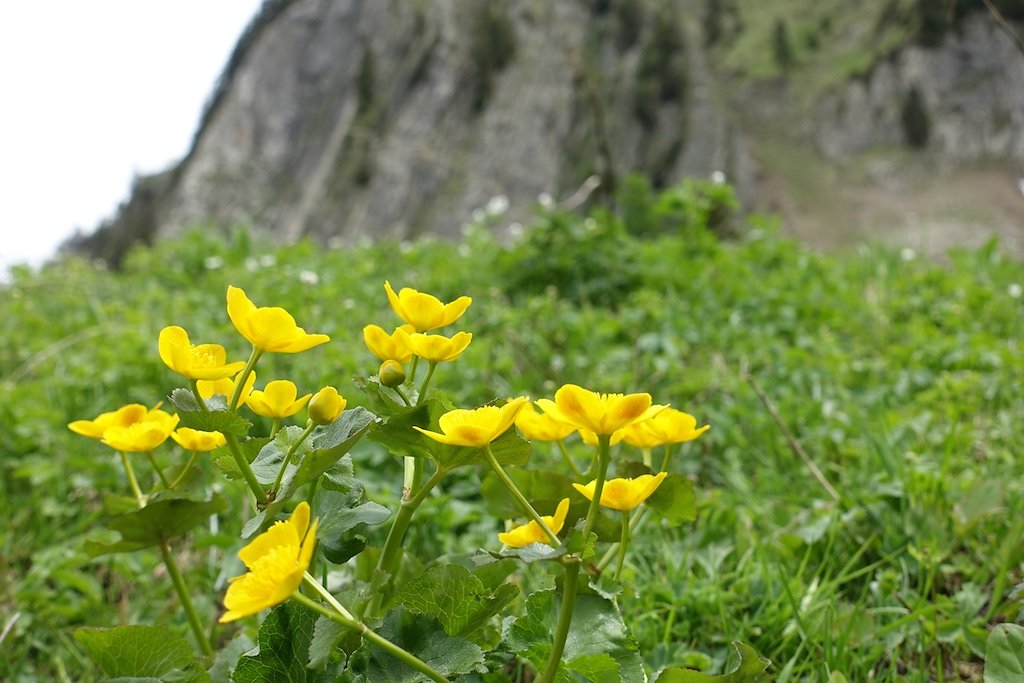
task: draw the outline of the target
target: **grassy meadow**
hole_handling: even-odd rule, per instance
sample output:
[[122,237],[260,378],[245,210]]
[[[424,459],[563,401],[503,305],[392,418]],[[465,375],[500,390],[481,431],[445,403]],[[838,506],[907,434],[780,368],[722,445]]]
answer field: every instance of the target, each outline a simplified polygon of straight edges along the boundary
[[[5,521],[0,532],[0,681],[95,681],[101,675],[72,636],[77,627],[139,623],[173,623],[187,638],[187,627],[155,551],[90,557],[84,548],[110,517],[108,496],[127,493],[114,451],[68,431],[65,424],[134,402],[152,405],[180,384],[157,356],[157,335],[165,325],[182,324],[196,340],[223,343],[233,358],[248,352],[224,312],[225,287],[239,285],[260,305],[285,305],[306,328],[331,335],[331,343],[298,356],[272,355],[260,364],[260,380],[288,376],[305,392],[333,383],[355,406],[366,402],[352,378],[375,374],[378,365],[361,340],[365,323],[394,324],[382,283],[428,291],[447,301],[466,293],[475,301],[458,326],[475,334],[463,358],[440,368],[435,383],[468,408],[504,396],[546,397],[567,381],[602,391],[645,391],[711,425],[709,433],[678,451],[668,467],[693,479],[699,518],[685,526],[647,525],[627,561],[619,604],[639,643],[650,673],[673,663],[716,673],[726,670],[731,641],[745,641],[770,661],[775,681],[981,681],[988,634],[1000,622],[1020,622],[1024,560],[1024,346],[1024,267],[991,244],[980,250],[952,252],[940,263],[877,247],[822,255],[781,237],[763,220],[725,241],[705,228],[709,218],[678,192],[632,208],[625,226],[644,221],[645,231],[627,229],[617,215],[545,212],[512,243],[497,243],[483,226],[470,227],[461,242],[420,241],[274,247],[239,233],[225,239],[197,232],[133,252],[119,273],[73,258],[33,271],[18,268],[0,291],[0,420],[4,428],[0,480]],[[482,472],[471,469],[423,505],[410,542],[441,557],[490,546],[503,524],[479,505]],[[232,508],[176,549],[203,620],[213,625],[238,543],[241,486],[219,479]],[[402,484],[401,464],[366,440],[352,454],[371,499],[393,508]],[[535,444],[534,460],[556,459],[548,444]],[[368,539],[382,544],[386,525]]]

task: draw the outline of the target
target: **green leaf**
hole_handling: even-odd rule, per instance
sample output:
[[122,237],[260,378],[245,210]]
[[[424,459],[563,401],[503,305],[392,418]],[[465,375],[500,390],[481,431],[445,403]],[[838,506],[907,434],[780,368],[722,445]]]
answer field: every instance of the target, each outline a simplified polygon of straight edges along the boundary
[[[397,392],[392,388],[386,387],[380,384],[379,379],[375,376],[366,377],[356,376],[353,380],[354,385],[365,394],[372,409],[380,415],[388,417],[406,409],[406,405]],[[412,396],[409,400],[415,400]]]
[[347,631],[338,623],[324,616],[320,616],[315,622],[313,634],[309,648],[309,658],[307,666],[311,669],[321,669],[325,668],[341,639],[346,635]]
[[[613,681],[624,683],[643,683],[646,678],[636,641],[625,624],[614,602],[593,594],[578,594],[576,600],[574,613],[556,681],[569,681],[575,680],[568,672],[573,672],[594,683]],[[539,670],[543,670],[551,651],[551,635],[555,629],[559,604],[554,591],[539,591],[530,595],[526,602],[525,614],[514,621],[507,631],[506,644],[517,653],[531,661]],[[615,662],[615,671],[611,671],[608,660]]]
[[229,683],[235,667],[240,657],[253,648],[254,644],[246,634],[240,634],[218,651],[212,665],[207,671],[212,683]]
[[[228,480],[242,481],[243,477],[229,447],[224,446],[212,452],[211,457],[215,465]],[[246,440],[239,445],[245,460],[251,463],[265,445],[270,442],[269,438],[261,437]]]
[[[485,673],[483,650],[468,640],[447,636],[436,620],[422,615],[415,615],[400,607],[389,612],[378,632],[383,637],[416,656],[447,678],[473,672]],[[350,667],[354,674],[362,674],[366,683],[420,683],[425,679],[423,675],[401,660],[366,642],[350,659]]]
[[1009,623],[1003,623],[995,627],[989,636],[986,651],[984,675],[984,683],[1017,683],[1024,680],[1024,627]]
[[128,552],[160,544],[161,542],[182,536],[211,516],[227,509],[228,504],[225,499],[215,494],[212,499],[199,501],[180,498],[154,501],[145,507],[112,519],[108,526],[121,534],[121,540],[111,544],[105,544],[88,540],[83,546],[93,557],[109,553]]
[[225,410],[202,410],[195,397],[190,390],[179,388],[174,390],[169,398],[170,403],[174,406],[179,417],[178,427],[186,427],[203,431],[218,431],[225,435],[232,434],[239,438],[244,438],[253,424],[238,414]]
[[489,620],[519,595],[519,589],[510,584],[502,584],[490,591],[480,579],[462,565],[449,564],[434,567],[404,586],[396,598],[410,612],[436,617],[448,635],[470,638],[486,626]]
[[172,629],[166,626],[129,625],[112,628],[80,628],[75,633],[75,638],[88,652],[91,657],[108,678],[130,678],[181,683],[206,683],[210,681],[208,674],[199,667],[192,649],[186,641]]
[[[282,462],[285,456],[305,430],[297,426],[291,425],[280,429],[274,439],[262,447],[251,464],[253,472],[259,482],[264,485],[270,485],[275,481]],[[293,464],[312,449],[308,438],[296,450],[292,457],[292,463],[286,471],[284,477],[294,476],[297,466]],[[282,484],[286,481],[283,477]]]
[[754,649],[748,645],[735,640],[732,644],[736,651],[739,661],[732,671],[719,675],[712,675],[692,670],[673,667],[663,670],[656,680],[656,683],[766,683],[769,679],[766,670],[770,664],[769,660],[760,657]]
[[646,505],[655,513],[673,525],[696,520],[696,498],[692,482],[687,477],[677,474],[669,474],[650,498],[646,501]]
[[[560,472],[548,470],[522,469],[513,469],[506,472],[523,494],[542,515],[552,514],[560,501],[569,497],[571,501],[580,499],[572,485],[572,480]],[[482,479],[481,492],[489,514],[500,519],[515,519],[522,518],[524,513],[519,503],[496,474],[492,473]],[[590,504],[587,502],[579,504],[581,509]]]
[[307,668],[316,617],[314,612],[294,602],[287,602],[274,608],[261,625],[258,633],[256,652],[239,657],[232,679],[235,683],[261,683],[267,681],[295,683],[334,680],[328,673],[314,671]]
[[[389,420],[372,431],[368,438],[384,445],[393,455],[433,459],[440,466],[449,470],[458,467],[486,463],[485,449],[455,446],[440,443],[416,431],[413,426],[439,432],[439,418],[451,408],[434,397],[419,405],[396,413]],[[529,461],[531,445],[519,437],[513,428],[490,443],[495,459],[503,465],[522,465]]]

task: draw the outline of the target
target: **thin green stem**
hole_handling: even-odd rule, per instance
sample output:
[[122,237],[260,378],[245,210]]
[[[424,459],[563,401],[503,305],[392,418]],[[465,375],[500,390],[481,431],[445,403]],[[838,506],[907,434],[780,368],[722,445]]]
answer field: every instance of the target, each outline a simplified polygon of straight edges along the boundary
[[670,443],[665,445],[664,455],[659,473],[660,472],[668,471],[667,470],[669,462],[674,450],[674,444]]
[[427,372],[423,382],[420,387],[417,399],[417,405],[421,404],[425,398],[426,392],[438,364],[438,361],[430,361],[429,363]]
[[159,546],[163,560],[195,637],[204,655],[213,658],[214,652],[200,621],[179,568],[167,542],[163,541]]
[[410,385],[414,386],[415,379],[417,372],[420,358],[418,356],[414,356],[412,362],[409,375],[407,380],[410,384]]
[[537,683],[551,683],[557,673],[572,619],[576,597],[576,589],[580,566],[580,562],[573,562],[566,565],[563,582],[563,594],[550,655],[543,674]]
[[404,662],[437,683],[449,683],[447,678],[414,655],[372,631],[363,623],[354,619],[346,610],[345,614],[328,609],[321,604],[295,590],[291,597],[301,604],[347,628],[359,634],[366,640],[388,653]]
[[151,465],[156,472],[165,489],[171,488],[168,480],[162,469],[156,461],[155,457],[151,451],[146,451],[146,455]]
[[619,581],[624,563],[625,554],[630,535],[630,511],[621,511],[621,533],[619,545],[618,562],[614,578]]
[[296,441],[290,446],[288,451],[283,459],[277,475],[273,484],[270,490],[276,495],[280,486],[283,476],[288,465],[297,448],[301,445],[314,429],[315,423],[311,419],[307,421],[306,428]]
[[[602,572],[610,563],[614,559],[619,548],[619,542],[611,544],[611,545],[598,563],[596,568]],[[643,507],[636,515],[631,516],[629,531],[631,536],[636,532],[647,518],[647,508]]]
[[118,451],[129,482],[129,484],[140,508],[145,506],[145,497],[142,493],[140,488],[132,466],[126,454],[122,451]]
[[172,483],[169,488],[174,489],[180,484],[193,465],[198,455],[198,451],[193,451],[191,456],[184,467]]
[[610,434],[598,435],[597,460],[597,469],[594,492],[586,519],[582,538],[587,539],[592,531],[597,518],[608,468],[610,463]]
[[557,536],[548,526],[504,470],[495,457],[489,443],[485,448],[485,454],[490,465],[499,478],[531,519],[541,528],[548,537],[551,544],[557,547],[562,544]]
[[194,379],[190,380],[190,385],[192,392],[196,399],[201,412],[209,412],[209,408],[204,400],[198,387],[198,381]]
[[249,463],[242,452],[241,447],[236,437],[231,432],[225,432],[224,435],[228,446],[238,468],[249,487],[257,502],[265,502],[266,498],[266,494],[251,468]]
[[400,386],[396,386],[391,388],[398,394],[403,401],[407,407],[412,407],[412,404],[406,395],[402,390]]
[[416,510],[429,493],[441,480],[447,473],[446,469],[438,468],[422,487],[409,499],[402,502],[392,524],[380,555],[373,579],[375,590],[369,608],[370,616],[376,616],[384,600],[384,587],[381,577],[388,576],[387,582],[391,581],[395,572],[405,534]]
[[557,445],[564,459],[574,474],[578,478],[582,478],[583,475],[572,458],[566,447],[563,439],[558,439]]
[[269,436],[270,439],[273,440],[278,432],[280,428],[281,424],[281,420],[277,418],[272,420],[271,430]]
[[422,459],[409,456],[404,457],[404,474],[402,499],[403,501],[411,499],[419,489],[422,479],[423,472]]
[[652,453],[650,448],[642,448],[642,459],[643,463],[648,469],[652,469]]
[[247,379],[263,352],[254,346],[246,365],[238,376],[236,380],[233,394],[228,404],[228,410],[233,412],[237,409],[239,401]]

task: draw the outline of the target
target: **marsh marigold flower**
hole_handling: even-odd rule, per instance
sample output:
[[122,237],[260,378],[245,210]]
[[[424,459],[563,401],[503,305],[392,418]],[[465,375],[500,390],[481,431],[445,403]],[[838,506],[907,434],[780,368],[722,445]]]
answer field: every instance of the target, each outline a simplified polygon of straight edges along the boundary
[[472,302],[470,297],[462,296],[452,302],[445,304],[434,296],[409,288],[402,288],[397,295],[387,280],[385,286],[389,302],[397,315],[417,331],[422,332],[450,325],[463,315]]
[[545,413],[539,413],[531,407],[527,406],[518,413],[515,420],[515,425],[527,440],[534,441],[558,441],[567,437],[577,429],[569,423],[559,421]]
[[[233,395],[238,377],[236,374],[236,377],[210,381],[199,380],[197,384],[200,395],[204,399],[208,399],[215,395],[223,395],[229,400]],[[256,379],[256,374],[253,370],[246,379],[243,389],[239,398],[239,405],[245,404],[254,386]]]
[[403,329],[406,333],[412,333],[416,331],[412,325],[406,324],[398,328],[389,335],[383,328],[373,324],[363,327],[364,341],[369,350],[381,361],[393,360],[401,364],[410,360],[414,354],[408,347],[404,338],[400,336],[398,329]]
[[253,412],[259,415],[273,419],[282,419],[293,415],[301,410],[311,398],[311,393],[297,398],[297,388],[293,382],[286,380],[275,380],[268,383],[263,391],[253,390],[246,399],[246,403]]
[[472,333],[459,332],[450,338],[440,335],[416,333],[409,334],[400,329],[397,334],[401,335],[407,345],[414,354],[430,362],[441,362],[454,360],[467,348],[472,338]]
[[243,369],[245,365],[243,361],[227,363],[225,348],[218,344],[210,344],[192,345],[186,330],[178,326],[169,326],[160,331],[158,342],[158,349],[161,360],[173,371],[191,380],[217,380],[233,376]]
[[[621,511],[628,511],[638,506],[653,494],[667,476],[668,472],[661,472],[656,475],[642,475],[634,479],[626,478],[618,478],[605,481],[600,502],[601,506]],[[596,480],[584,485],[573,483],[574,487],[589,500],[593,500],[596,484]]]
[[413,428],[437,442],[456,446],[479,447],[486,446],[507,431],[512,425],[519,411],[528,404],[529,399],[524,396],[510,400],[502,406],[486,406],[474,409],[458,409],[450,411],[439,418],[439,425],[442,434],[418,427]]
[[318,391],[309,401],[308,416],[315,424],[322,425],[331,424],[339,418],[347,404],[347,400],[341,396],[333,386],[327,386]]
[[171,433],[171,438],[183,448],[190,451],[199,452],[208,452],[216,449],[226,444],[226,439],[220,432],[214,431],[202,431],[184,427],[180,427]]
[[285,309],[278,307],[257,307],[248,298],[243,290],[229,285],[227,292],[227,309],[229,317],[237,330],[256,348],[266,352],[293,353],[300,352],[329,341],[329,336],[322,334],[310,334],[296,324],[295,320]]
[[404,369],[400,363],[394,360],[385,360],[380,366],[378,374],[378,378],[381,384],[387,387],[397,387],[403,384],[406,378],[406,374]]
[[143,415],[139,416],[137,410],[132,413],[138,417],[134,422],[109,427],[103,432],[102,439],[103,443],[119,451],[128,452],[148,452],[162,444],[170,435],[177,425],[180,418],[157,408],[146,411]]
[[239,551],[238,556],[249,570],[246,574],[231,579],[224,601],[227,612],[218,620],[222,623],[230,622],[282,603],[298,588],[308,567],[314,549],[318,520],[314,519],[310,525],[310,507],[306,501],[301,501],[287,521],[279,521]]
[[635,422],[622,430],[623,438],[627,443],[640,448],[652,448],[660,445],[687,442],[697,438],[711,427],[707,424],[697,429],[697,421],[694,416],[672,408],[667,407],[646,420]]
[[[533,543],[547,544],[550,540],[547,535],[535,521],[531,520],[526,524],[515,527],[508,532],[498,534],[498,538],[504,545],[514,548],[520,548]],[[553,516],[541,516],[542,521],[557,535],[563,527],[569,508],[570,499],[566,498],[560,501]]]
[[75,433],[95,439],[102,439],[104,432],[111,427],[127,427],[142,420],[149,411],[147,407],[141,404],[128,404],[114,411],[102,413],[93,420],[77,420],[68,424],[68,428]]
[[598,435],[609,435],[636,421],[647,418],[662,407],[655,406],[653,412],[651,397],[648,393],[620,394],[602,394],[587,390],[572,384],[566,384],[556,392],[554,401],[547,399],[540,399],[536,403],[544,412],[557,420],[571,424],[580,429],[588,430]]

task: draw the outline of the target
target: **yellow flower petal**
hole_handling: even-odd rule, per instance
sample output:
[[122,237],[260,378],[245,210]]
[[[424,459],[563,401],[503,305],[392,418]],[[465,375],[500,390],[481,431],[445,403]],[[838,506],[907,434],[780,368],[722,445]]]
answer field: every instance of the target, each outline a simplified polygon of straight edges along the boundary
[[[606,481],[602,490],[600,506],[622,511],[631,510],[639,505],[652,495],[667,476],[668,472],[661,472],[656,475],[642,475],[634,479],[624,478],[610,479]],[[574,488],[589,500],[593,500],[596,484],[596,480],[584,485],[573,483]]]
[[[527,523],[516,527],[507,532],[497,534],[498,538],[504,545],[515,548],[523,547],[532,543],[547,543],[549,539],[547,535],[536,521],[531,520]],[[560,501],[553,516],[540,516],[545,523],[556,535],[562,530],[569,508],[569,499],[565,498]]]
[[434,296],[409,288],[404,288],[396,294],[387,280],[384,286],[389,302],[396,314],[406,322],[414,327],[418,333],[449,325],[461,317],[472,302],[471,297],[463,296],[448,304],[444,304]]
[[190,451],[201,452],[209,452],[226,444],[226,438],[219,432],[215,431],[211,432],[196,430],[185,427],[181,427],[171,433],[171,438],[183,448]]
[[227,293],[227,308],[229,317],[239,333],[258,349],[271,352],[292,353],[303,351],[329,341],[329,336],[321,334],[310,334],[296,324],[295,320],[285,309],[278,307],[256,307],[240,288],[229,286]]
[[519,411],[528,404],[529,400],[525,397],[518,397],[507,402],[502,406],[485,406],[474,409],[458,409],[447,412],[439,418],[440,433],[414,427],[418,431],[436,441],[451,445],[471,447],[481,447],[487,445],[506,432],[512,425]]
[[515,425],[526,439],[532,441],[557,441],[566,438],[577,429],[572,425],[558,420],[546,413],[539,413],[531,407],[526,407],[516,415]]
[[651,407],[651,397],[648,393],[622,394],[600,394],[572,384],[566,384],[556,392],[554,401],[543,399],[536,401],[537,406],[556,420],[569,423],[578,428],[591,431],[598,435],[609,435],[639,419],[648,416],[647,412]]

